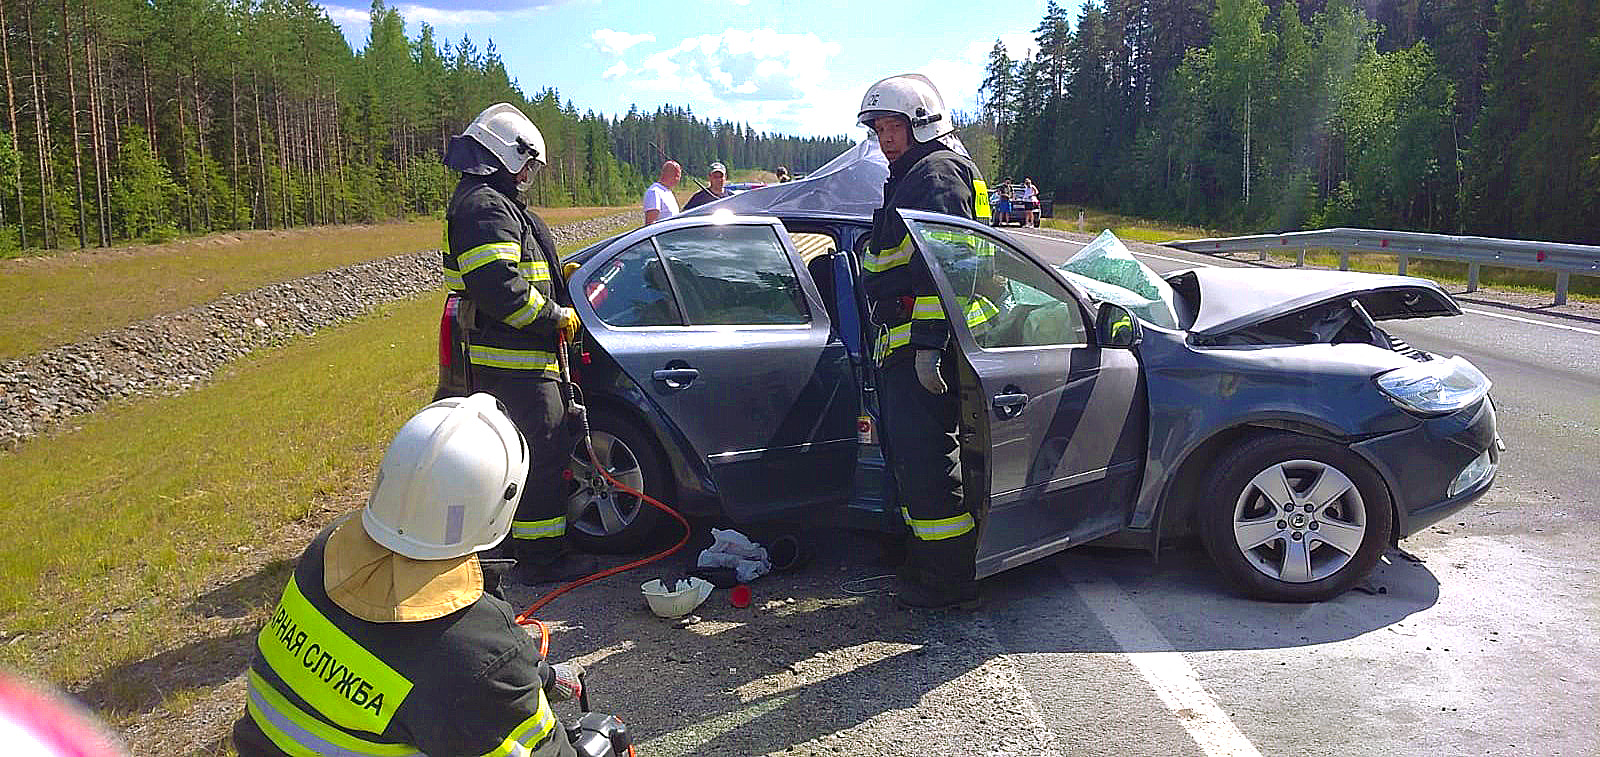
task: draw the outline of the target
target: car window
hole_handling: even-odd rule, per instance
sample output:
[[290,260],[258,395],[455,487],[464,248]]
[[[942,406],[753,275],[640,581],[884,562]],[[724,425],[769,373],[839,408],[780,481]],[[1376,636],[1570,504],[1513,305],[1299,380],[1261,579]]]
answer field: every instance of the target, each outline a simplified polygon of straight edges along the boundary
[[817,257],[833,253],[836,249],[833,237],[827,234],[811,232],[791,232],[789,234],[793,245],[800,254],[803,261],[808,264]]
[[1078,300],[1044,269],[1004,243],[964,227],[914,220],[908,222],[934,257],[955,293],[975,342],[986,348],[1087,344],[1087,334]]
[[585,295],[603,322],[612,326],[638,326],[681,325],[683,321],[679,307],[673,295],[663,266],[651,241],[645,240],[630,247],[609,260],[585,281]]
[[682,229],[660,234],[654,238],[669,269],[674,290],[691,325],[773,325],[810,323],[809,310],[793,266],[772,226],[714,225]]

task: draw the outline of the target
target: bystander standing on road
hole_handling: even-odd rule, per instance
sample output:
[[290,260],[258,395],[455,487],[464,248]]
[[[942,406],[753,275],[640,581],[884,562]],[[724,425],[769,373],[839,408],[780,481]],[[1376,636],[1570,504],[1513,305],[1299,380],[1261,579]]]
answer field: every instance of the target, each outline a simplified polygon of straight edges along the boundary
[[1023,202],[1026,214],[1024,225],[1037,226],[1039,209],[1037,189],[1030,178],[1025,178],[1020,194],[1020,198]]
[[683,209],[688,210],[731,195],[731,191],[725,188],[726,176],[726,168],[721,162],[715,162],[711,164],[708,178],[709,186],[699,190],[688,200]]
[[669,160],[663,163],[658,180],[645,191],[643,198],[643,206],[646,224],[668,219],[680,212],[678,204],[672,190],[680,181],[682,174],[681,166],[674,161]]

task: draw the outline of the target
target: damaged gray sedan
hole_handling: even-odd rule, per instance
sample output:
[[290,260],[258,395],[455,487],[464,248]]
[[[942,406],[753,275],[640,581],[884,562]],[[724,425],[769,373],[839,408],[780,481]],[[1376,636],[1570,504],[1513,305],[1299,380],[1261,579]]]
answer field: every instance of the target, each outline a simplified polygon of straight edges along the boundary
[[[1164,540],[1196,532],[1229,583],[1251,596],[1308,602],[1335,596],[1366,577],[1384,549],[1481,496],[1493,483],[1501,453],[1488,379],[1464,359],[1416,351],[1383,331],[1382,320],[1456,315],[1460,309],[1438,285],[1416,278],[1335,272],[1202,268],[1157,277],[1110,237],[1059,266],[1047,265],[1000,234],[974,221],[902,210],[916,250],[915,264],[931,268],[946,313],[981,295],[998,313],[979,329],[953,324],[967,495],[978,518],[980,579],[1090,541],[1156,550]],[[726,516],[738,524],[783,519],[894,531],[903,527],[877,434],[876,370],[858,277],[874,199],[865,195],[851,208],[823,210],[802,181],[713,203],[707,211],[649,225],[578,252],[567,287],[587,333],[574,355],[602,463],[616,476],[692,514]],[[591,549],[625,551],[641,547],[657,524],[657,511],[607,485],[574,456],[568,531]],[[441,394],[463,391],[469,367],[447,303],[441,354]]]

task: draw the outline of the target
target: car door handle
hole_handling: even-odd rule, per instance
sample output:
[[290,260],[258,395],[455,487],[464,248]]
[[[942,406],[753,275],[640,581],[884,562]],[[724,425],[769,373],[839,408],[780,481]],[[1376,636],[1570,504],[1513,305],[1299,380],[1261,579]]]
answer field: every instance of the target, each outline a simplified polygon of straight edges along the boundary
[[655,380],[666,384],[668,388],[679,389],[687,386],[699,376],[699,370],[688,367],[675,367],[655,370],[652,375]]
[[992,399],[992,406],[997,416],[1002,419],[1010,419],[1019,415],[1029,399],[1029,394],[1017,392],[1019,393],[1008,393],[995,395]]

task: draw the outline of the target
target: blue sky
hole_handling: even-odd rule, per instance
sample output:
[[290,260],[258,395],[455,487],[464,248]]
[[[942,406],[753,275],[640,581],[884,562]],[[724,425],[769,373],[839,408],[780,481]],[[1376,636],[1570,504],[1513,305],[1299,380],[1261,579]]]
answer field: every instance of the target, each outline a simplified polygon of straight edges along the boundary
[[[525,93],[552,86],[582,109],[618,115],[634,103],[647,112],[664,103],[690,106],[698,117],[747,122],[759,129],[801,135],[864,135],[853,119],[863,90],[877,78],[917,70],[933,79],[952,108],[973,110],[988,52],[997,38],[1005,43],[1013,58],[1032,53],[1032,31],[1044,13],[1045,0],[1013,0],[999,3],[941,2],[770,2],[766,0],[691,0],[650,2],[605,0],[434,0],[428,4],[392,3],[407,19],[407,33],[414,38],[422,21],[434,25],[439,39],[458,40],[465,32],[482,48],[491,38]],[[358,0],[323,3],[329,14],[356,48],[364,46],[368,33],[368,5]],[[1065,0],[1074,17],[1082,0]],[[905,21],[887,20],[888,12],[898,13]]]

